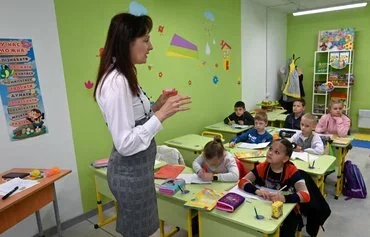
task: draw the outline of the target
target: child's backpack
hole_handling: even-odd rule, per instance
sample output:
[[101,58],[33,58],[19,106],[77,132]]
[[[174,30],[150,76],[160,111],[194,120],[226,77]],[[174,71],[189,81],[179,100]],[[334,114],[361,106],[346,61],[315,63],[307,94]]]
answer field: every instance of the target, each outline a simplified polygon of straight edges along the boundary
[[351,198],[366,198],[367,194],[367,191],[366,186],[361,173],[357,165],[353,164],[352,163],[351,161],[347,160],[344,165],[344,179],[343,194]]

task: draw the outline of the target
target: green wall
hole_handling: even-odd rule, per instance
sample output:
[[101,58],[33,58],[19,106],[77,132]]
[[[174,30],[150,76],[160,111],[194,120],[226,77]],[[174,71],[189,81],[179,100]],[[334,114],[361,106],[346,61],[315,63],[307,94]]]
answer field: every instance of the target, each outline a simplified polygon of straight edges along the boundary
[[314,52],[317,48],[318,31],[327,30],[340,28],[355,27],[354,58],[354,74],[356,78],[352,93],[351,109],[350,114],[353,129],[357,129],[358,115],[358,109],[370,109],[370,100],[366,97],[369,95],[370,87],[369,78],[370,72],[369,61],[370,49],[369,45],[370,39],[370,7],[359,9],[328,13],[295,17],[289,14],[287,28],[288,34],[287,51],[287,55],[294,53],[302,58],[298,62],[298,66],[304,70],[304,85],[306,94],[307,110],[311,111],[312,95],[313,68],[314,58]]
[[[192,96],[191,110],[177,115],[164,123],[164,128],[156,137],[158,143],[177,136],[190,133],[200,133],[204,126],[220,121],[233,110],[233,103],[241,98],[241,89],[238,81],[241,76],[241,21],[241,15],[240,0],[226,1],[222,0],[186,1],[160,0],[140,0],[140,4],[144,5],[154,22],[154,26],[151,35],[154,48],[149,57],[147,64],[138,66],[138,78],[144,89],[154,99],[158,97],[164,88],[175,87],[180,93]],[[112,16],[120,12],[127,12],[131,1],[121,0],[102,1],[98,0],[55,0],[55,5],[66,84],[72,129],[83,202],[84,212],[96,207],[96,200],[93,176],[88,167],[93,160],[109,155],[112,145],[111,139],[97,105],[94,101],[92,95],[92,90],[85,88],[84,83],[90,80],[94,82],[99,61],[98,51],[104,44],[107,30]],[[172,57],[166,55],[172,36],[176,33],[198,46],[199,59]],[[223,55],[220,44],[223,39],[231,46],[231,67],[229,71],[223,70]],[[212,22],[203,17],[205,11],[211,11],[216,19]],[[205,55],[205,45],[208,40],[211,50],[211,55]],[[204,28],[211,23],[214,25],[209,36]],[[164,34],[158,32],[159,24],[164,26]],[[214,75],[219,78],[219,82],[214,85],[213,80]],[[158,76],[161,71],[164,77]],[[150,71],[148,65],[152,66]]]

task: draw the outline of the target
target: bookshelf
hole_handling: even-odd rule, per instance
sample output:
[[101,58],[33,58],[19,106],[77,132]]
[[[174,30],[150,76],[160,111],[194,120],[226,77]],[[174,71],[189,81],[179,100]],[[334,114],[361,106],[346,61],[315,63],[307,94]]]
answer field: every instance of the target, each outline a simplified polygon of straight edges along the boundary
[[353,70],[354,54],[353,50],[342,50],[338,51],[315,51],[314,60],[313,90],[312,101],[312,114],[320,116],[326,114],[328,111],[328,106],[331,99],[338,99],[342,100],[345,106],[344,109],[344,113],[348,115],[350,111],[350,107],[352,88],[354,81]]

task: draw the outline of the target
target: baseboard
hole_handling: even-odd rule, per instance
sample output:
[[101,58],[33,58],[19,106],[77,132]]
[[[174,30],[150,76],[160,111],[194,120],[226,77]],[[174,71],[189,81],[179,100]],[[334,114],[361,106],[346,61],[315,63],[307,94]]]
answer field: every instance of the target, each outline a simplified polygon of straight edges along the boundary
[[[94,216],[97,215],[97,210],[96,208],[88,212],[82,214],[66,221],[62,222],[62,230],[68,229],[69,227],[73,226]],[[52,227],[46,230],[44,230],[44,236],[52,236],[56,234],[57,234],[57,227],[55,226]],[[110,208],[114,206],[114,202],[112,201],[105,204],[103,204],[103,210],[109,209]],[[39,237],[39,235],[38,233],[32,236],[33,237]]]

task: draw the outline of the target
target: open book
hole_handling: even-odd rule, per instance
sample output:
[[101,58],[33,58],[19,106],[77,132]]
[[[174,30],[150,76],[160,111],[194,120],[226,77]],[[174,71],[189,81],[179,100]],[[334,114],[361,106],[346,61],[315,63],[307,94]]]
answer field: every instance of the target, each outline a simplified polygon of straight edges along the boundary
[[246,151],[242,151],[234,152],[234,155],[239,159],[245,159],[252,158],[265,157],[267,153],[267,150],[244,150]]
[[197,174],[193,173],[191,174],[181,174],[177,176],[177,179],[181,179],[185,180],[186,184],[210,184],[213,182],[211,181],[205,181],[200,178],[199,177]]
[[244,142],[238,144],[239,149],[240,148],[251,149],[258,149],[265,148],[271,143],[269,142],[255,144],[249,143],[242,143]]
[[313,155],[306,152],[293,152],[291,158],[292,160],[293,158],[293,160],[297,158],[298,159],[302,160],[306,162],[312,162],[319,158],[318,157],[317,155]]

